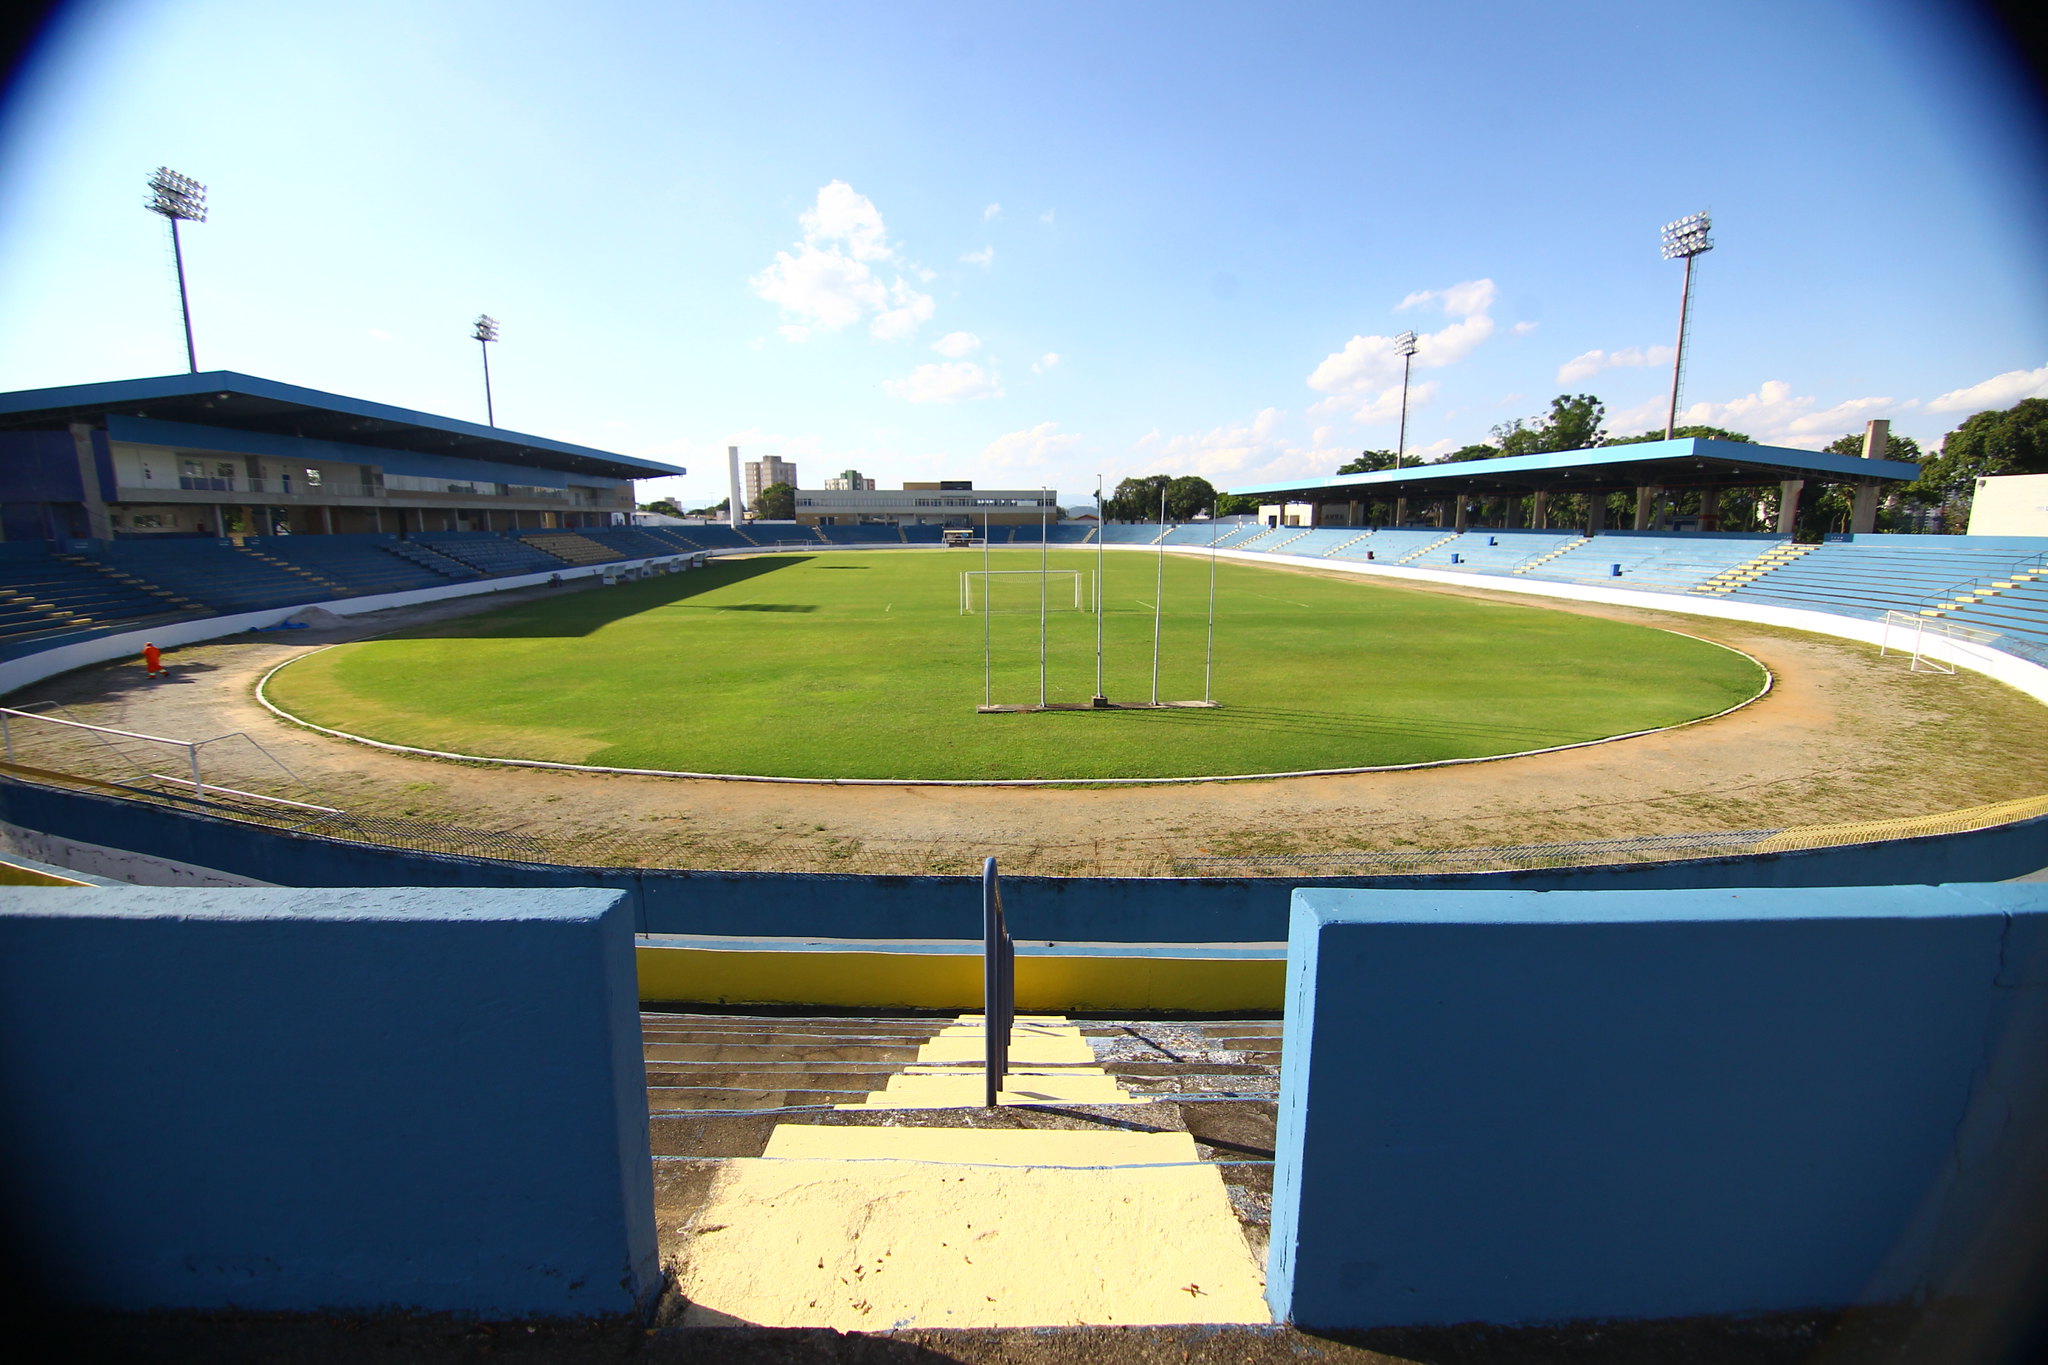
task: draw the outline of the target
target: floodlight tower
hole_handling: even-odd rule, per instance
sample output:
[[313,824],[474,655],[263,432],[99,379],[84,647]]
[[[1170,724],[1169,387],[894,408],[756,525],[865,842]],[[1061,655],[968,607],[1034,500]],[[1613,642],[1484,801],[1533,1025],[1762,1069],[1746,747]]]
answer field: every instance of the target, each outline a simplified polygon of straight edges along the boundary
[[164,217],[170,226],[179,285],[181,308],[190,372],[197,373],[196,356],[178,225],[181,220],[202,223],[206,220],[205,185],[160,165],[147,183],[152,196],[144,205],[148,210]]
[[475,318],[473,336],[479,343],[483,359],[483,372],[487,409],[487,425],[495,427],[494,408],[492,399],[488,356],[488,345],[498,340],[499,324],[486,313]]
[[1397,446],[1396,470],[1400,470],[1405,450],[1405,431],[1408,405],[1409,383],[1412,360],[1418,349],[1417,334],[1411,330],[1399,334],[1394,340],[1397,352],[1404,358],[1404,369],[1399,431]]
[[1686,262],[1665,439],[1671,439],[1674,433],[1680,390],[1694,258],[1712,249],[1714,244],[1709,235],[1711,225],[1709,213],[1701,211],[1667,224],[1662,230],[1662,254],[1664,259],[1682,258]]

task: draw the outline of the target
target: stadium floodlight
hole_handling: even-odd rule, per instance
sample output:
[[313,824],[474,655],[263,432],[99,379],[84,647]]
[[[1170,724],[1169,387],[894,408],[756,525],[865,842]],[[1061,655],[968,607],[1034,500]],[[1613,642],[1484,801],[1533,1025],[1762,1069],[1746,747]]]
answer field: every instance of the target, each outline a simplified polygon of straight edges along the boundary
[[196,356],[178,225],[181,221],[203,223],[207,216],[205,185],[161,165],[150,178],[147,185],[151,195],[144,207],[165,218],[170,227],[179,286],[181,308],[190,372],[197,373]]
[[495,426],[494,407],[492,398],[487,345],[498,340],[499,326],[496,320],[487,314],[479,314],[473,325],[473,336],[479,343],[483,358],[483,371],[487,410],[487,425]]
[[1680,313],[1665,436],[1667,440],[1673,438],[1678,407],[1689,316],[1689,305],[1694,259],[1713,248],[1710,215],[1703,210],[1666,224],[1660,233],[1663,259],[1683,259],[1685,264]]
[[1395,470],[1402,468],[1402,458],[1405,452],[1405,431],[1408,405],[1409,383],[1413,357],[1419,348],[1417,334],[1411,330],[1399,334],[1394,340],[1396,351],[1403,357],[1404,365],[1399,432]]

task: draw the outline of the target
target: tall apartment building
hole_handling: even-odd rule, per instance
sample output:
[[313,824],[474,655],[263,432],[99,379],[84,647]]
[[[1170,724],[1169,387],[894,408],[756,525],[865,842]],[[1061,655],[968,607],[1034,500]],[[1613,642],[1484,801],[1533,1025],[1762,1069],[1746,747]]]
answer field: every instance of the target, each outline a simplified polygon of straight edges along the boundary
[[822,487],[828,491],[874,491],[877,487],[876,480],[862,475],[856,470],[848,469],[836,478],[827,479]]
[[746,462],[744,467],[745,501],[750,508],[756,502],[762,489],[777,483],[786,484],[793,488],[797,486],[798,477],[796,464],[774,456],[767,456],[760,460]]

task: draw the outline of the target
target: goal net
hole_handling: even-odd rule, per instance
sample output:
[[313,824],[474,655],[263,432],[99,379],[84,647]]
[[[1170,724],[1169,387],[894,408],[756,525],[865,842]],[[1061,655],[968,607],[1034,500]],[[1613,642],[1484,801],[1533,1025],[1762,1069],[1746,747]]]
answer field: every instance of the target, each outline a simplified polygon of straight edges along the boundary
[[1094,571],[1058,570],[986,570],[962,572],[960,584],[960,614],[1038,614],[1042,605],[1047,612],[1073,613],[1093,610]]

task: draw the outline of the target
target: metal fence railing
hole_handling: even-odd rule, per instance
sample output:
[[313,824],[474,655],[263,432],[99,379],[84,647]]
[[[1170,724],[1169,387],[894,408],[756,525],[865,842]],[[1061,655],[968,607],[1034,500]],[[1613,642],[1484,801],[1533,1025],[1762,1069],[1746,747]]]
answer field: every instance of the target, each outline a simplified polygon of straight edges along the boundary
[[983,966],[985,1055],[985,1106],[996,1107],[1007,1074],[1009,1045],[1014,1018],[1014,943],[1007,929],[996,858],[985,859],[982,874]]

